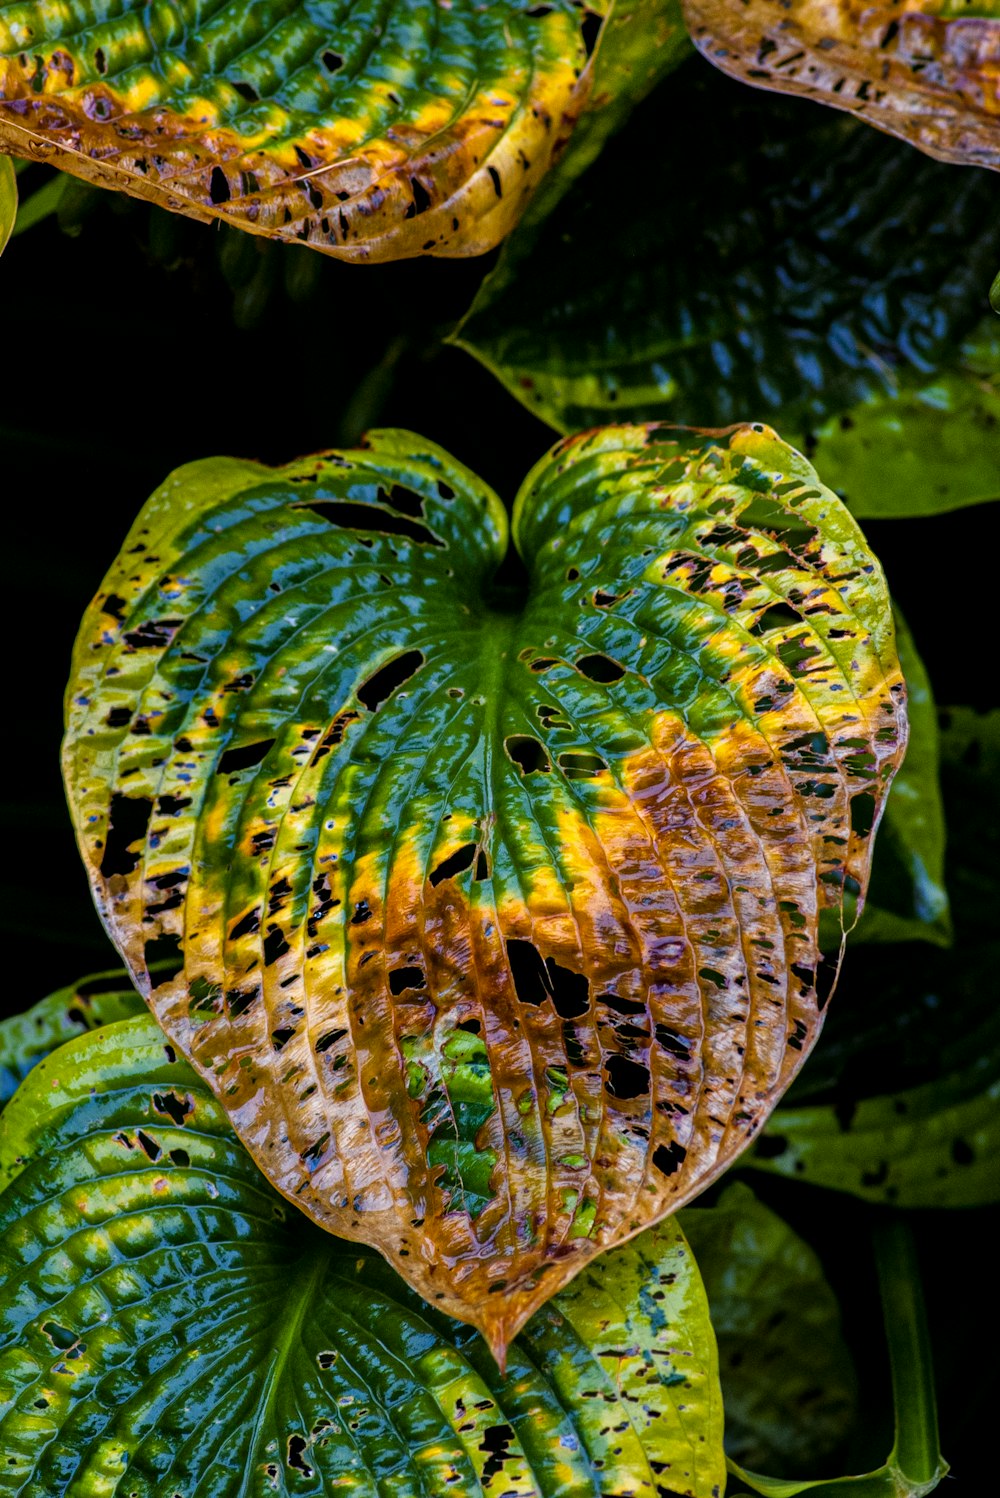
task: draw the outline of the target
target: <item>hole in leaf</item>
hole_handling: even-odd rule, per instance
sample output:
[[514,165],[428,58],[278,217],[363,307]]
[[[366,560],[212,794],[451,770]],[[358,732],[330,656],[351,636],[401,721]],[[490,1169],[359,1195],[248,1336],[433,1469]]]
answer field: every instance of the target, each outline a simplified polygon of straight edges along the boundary
[[414,990],[422,988],[425,982],[425,976],[423,970],[416,966],[406,966],[389,972],[389,985],[390,991],[394,996],[398,996],[407,990]]
[[255,87],[250,83],[246,81],[234,81],[233,86],[236,91],[246,102],[253,103],[259,101],[259,95]]
[[420,651],[410,650],[393,659],[378,670],[357,689],[357,698],[369,711],[374,712],[424,664],[424,656]]
[[802,620],[801,615],[789,606],[781,602],[768,607],[758,617],[748,632],[756,637],[771,630],[801,624]]
[[679,1169],[686,1157],[687,1150],[675,1141],[668,1146],[661,1144],[656,1147],[652,1156],[652,1165],[664,1175],[669,1177]]
[[613,1055],[606,1060],[607,1091],[613,1096],[622,1100],[648,1095],[650,1086],[650,1073],[647,1066],[623,1056]]
[[141,1129],[137,1133],[136,1138],[138,1143],[151,1162],[157,1161],[162,1153],[161,1147],[149,1136]]
[[581,34],[587,57],[591,57],[597,44],[603,22],[603,16],[587,9],[581,18]]
[[445,880],[458,874],[471,867],[476,855],[476,844],[471,842],[462,846],[442,861],[431,873],[429,877],[430,884],[435,887]]
[[150,798],[142,797],[131,798],[117,793],[111,799],[107,840],[104,850],[100,870],[103,877],[108,878],[116,874],[128,875],[137,867],[141,856],[141,851],[129,851],[132,845],[140,842],[145,836],[152,811],[153,802]]
[[182,1097],[171,1091],[164,1093],[152,1093],[152,1102],[155,1110],[169,1116],[177,1127],[183,1126],[188,1115],[193,1111],[194,1105],[192,1098],[188,1096]]
[[512,762],[518,766],[522,774],[526,776],[532,773],[550,772],[551,766],[545,747],[537,739],[526,735],[510,735],[504,741],[505,750]]
[[300,1472],[305,1476],[310,1478],[313,1474],[313,1468],[304,1460],[304,1453],[307,1448],[307,1441],[301,1435],[295,1434],[288,1437],[287,1450],[287,1464],[289,1468]]
[[608,656],[600,653],[584,655],[576,663],[576,669],[589,679],[602,684],[610,684],[618,681],[625,675],[625,668]]
[[215,166],[212,170],[209,189],[209,197],[213,205],[220,205],[230,200],[231,193],[228,181],[224,172],[221,167]]
[[262,762],[275,742],[274,738],[232,747],[224,751],[217,764],[216,774],[228,774],[252,767]]
[[585,976],[559,964],[552,958],[544,959],[532,943],[524,940],[512,938],[506,942],[509,963],[518,999],[523,1003],[538,1006],[550,997],[557,1013],[565,1020],[582,1016],[589,1008],[589,981]]
[[350,530],[400,535],[419,543],[443,548],[446,544],[432,533],[429,528],[405,516],[388,512],[373,505],[349,501],[317,500],[307,504],[295,504],[295,509],[308,509],[330,524]]
[[168,935],[164,934],[146,942],[144,946],[144,961],[150,976],[150,984],[153,991],[170,982],[182,970],[181,939],[178,935]]
[[868,837],[872,829],[876,808],[875,796],[870,792],[864,791],[853,795],[850,802],[851,829],[853,833],[859,837],[864,838]]
[[591,778],[608,769],[607,763],[597,754],[582,752],[565,752],[559,756],[558,763],[568,779],[575,780]]

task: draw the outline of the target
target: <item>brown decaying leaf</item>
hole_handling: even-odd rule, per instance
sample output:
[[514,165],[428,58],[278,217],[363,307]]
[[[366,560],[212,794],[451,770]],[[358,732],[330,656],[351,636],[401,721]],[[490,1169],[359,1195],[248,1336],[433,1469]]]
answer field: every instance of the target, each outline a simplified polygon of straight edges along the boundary
[[[276,1187],[331,1232],[374,1244],[427,1299],[484,1330],[499,1358],[526,1319],[589,1260],[692,1198],[750,1142],[807,1054],[821,1026],[819,913],[866,887],[872,835],[905,742],[904,692],[883,578],[855,523],[806,462],[762,425],[701,434],[668,427],[617,426],[562,442],[524,483],[513,532],[533,578],[520,612],[490,605],[490,581],[507,543],[498,499],[448,455],[409,433],[373,433],[364,448],[275,469],[217,459],[179,471],[145,507],[83,624],[75,653],[63,765],[81,847],[104,919],[161,1024],[212,1085],[244,1142]],[[172,981],[147,969],[166,943],[183,954],[184,970]],[[407,663],[402,687],[375,701],[388,662]]]
[[[34,5],[0,6],[0,151],[49,162],[68,172],[206,222],[216,218],[259,235],[306,243],[341,259],[374,262],[423,254],[466,256],[490,250],[508,232],[566,141],[592,81],[576,11],[562,1],[537,13],[501,3],[483,30],[449,20],[450,4],[443,4],[433,31],[407,56],[406,31],[385,59],[363,56],[346,111],[310,102],[331,84],[322,60],[346,42],[335,33],[326,41],[302,0],[284,0],[285,27],[253,23],[254,7],[223,6],[241,13],[228,23],[219,9],[169,45],[162,37],[164,18],[145,18],[130,0],[114,22],[89,21],[70,28],[43,0]],[[489,60],[473,57],[473,87],[463,83],[471,36],[492,42]],[[400,5],[390,20],[426,25],[426,7]],[[389,22],[366,38],[372,54],[389,40]],[[265,95],[240,78],[262,73],[270,81]],[[357,23],[344,22],[351,47],[366,40]]]
[[942,160],[1000,169],[1000,16],[942,14],[921,0],[908,0],[895,4],[867,5],[854,0],[683,0],[685,18],[696,46],[709,61],[735,78],[766,89],[803,95],[848,112]]

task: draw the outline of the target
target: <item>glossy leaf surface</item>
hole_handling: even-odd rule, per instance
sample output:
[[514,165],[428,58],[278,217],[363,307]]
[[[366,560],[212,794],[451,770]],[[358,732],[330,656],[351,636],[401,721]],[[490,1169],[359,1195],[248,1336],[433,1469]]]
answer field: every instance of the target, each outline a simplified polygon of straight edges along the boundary
[[839,1307],[815,1252],[778,1215],[760,1202],[744,1184],[730,1185],[711,1209],[691,1208],[681,1213],[683,1230],[697,1260],[709,1300],[712,1325],[717,1339],[725,1410],[727,1455],[743,1466],[777,1474],[821,1469],[845,1441],[856,1415],[855,1373],[842,1333]]
[[[143,510],[80,630],[70,688],[64,768],[81,849],[106,923],[159,1021],[212,1085],[252,1154],[280,1190],[333,1232],[375,1244],[430,1301],[483,1327],[499,1353],[529,1315],[588,1260],[691,1197],[744,1148],[804,1059],[818,1030],[818,918],[863,898],[873,833],[905,738],[904,696],[883,579],[854,522],[801,457],[761,426],[704,435],[671,428],[614,427],[560,444],[527,477],[514,508],[513,532],[527,583],[495,581],[508,541],[498,498],[439,449],[407,433],[375,433],[365,448],[274,469],[219,458],[177,471]],[[184,958],[176,979],[150,979],[148,964],[174,953]]]
[[889,518],[928,515],[1000,499],[1000,324],[992,314],[956,346],[951,359],[926,379],[888,392],[876,392],[818,426],[811,434],[810,455],[858,517]]
[[40,1060],[67,1041],[95,1028],[144,1012],[146,1006],[123,970],[116,970],[90,975],[45,997],[27,1011],[0,1021],[0,1107],[8,1101],[20,1083]]
[[223,1111],[147,1015],[75,1040],[41,1063],[9,1106],[0,1127],[0,1164],[9,1183],[0,1197],[0,1434],[3,1489],[30,1498],[70,1492],[77,1498],[211,1498],[346,1494],[534,1498],[653,1498],[665,1489],[694,1498],[718,1498],[725,1483],[715,1351],[703,1288],[681,1231],[670,1221],[594,1265],[533,1320],[511,1351],[505,1380],[475,1332],[422,1304],[381,1259],[316,1230],[272,1190],[235,1139]]
[[866,5],[856,0],[684,0],[684,11],[693,40],[707,59],[734,77],[760,87],[806,96],[850,113],[942,160],[1000,168],[1000,86],[1000,6],[990,0],[969,6],[957,0],[911,0],[903,7],[889,3]]
[[[747,418],[769,420],[811,455],[830,486],[843,491],[856,514],[874,517],[929,513],[1000,496],[1000,443],[995,439],[1000,359],[985,294],[1000,251],[993,177],[980,171],[955,172],[825,110],[732,86],[695,62],[686,66],[643,107],[537,234],[530,225],[512,237],[456,336],[528,408],[562,432],[634,418],[721,423]],[[698,227],[697,236],[676,233],[677,203]],[[614,200],[629,203],[628,214],[607,214]]]
[[0,5],[0,147],[27,157],[55,157],[65,170],[199,218],[219,218],[257,233],[308,243],[345,259],[376,260],[426,253],[469,255],[488,249],[511,227],[571,129],[589,86],[583,9],[569,0],[527,6],[507,0],[484,7],[405,0],[345,9],[327,0],[274,0],[252,5],[220,3],[155,8],[130,0],[111,7],[18,0]]
[[[905,1208],[975,1206],[1000,1200],[1000,1172],[996,1169],[1000,1147],[1000,1021],[995,1016],[970,1036],[980,1047],[980,1054],[960,1069],[919,1087],[863,1099],[846,1108],[835,1105],[781,1108],[774,1116],[754,1155],[747,1160],[756,1168]],[[1000,950],[994,949],[986,977],[995,976]]]

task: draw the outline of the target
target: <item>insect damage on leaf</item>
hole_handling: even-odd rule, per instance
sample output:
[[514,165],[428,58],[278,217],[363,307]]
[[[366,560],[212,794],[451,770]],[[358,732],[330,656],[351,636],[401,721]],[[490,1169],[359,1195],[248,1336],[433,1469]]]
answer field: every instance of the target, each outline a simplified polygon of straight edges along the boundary
[[[492,582],[507,547],[507,520],[496,495],[439,449],[405,432],[374,433],[365,447],[275,469],[218,459],[179,470],[145,506],[80,630],[69,693],[64,768],[81,849],[106,923],[161,1024],[209,1081],[250,1151],[278,1189],[329,1230],[376,1245],[431,1303],[483,1328],[499,1355],[525,1319],[591,1258],[691,1198],[749,1142],[798,1068],[817,1034],[831,975],[821,973],[820,912],[842,917],[863,900],[873,834],[905,740],[904,694],[884,580],[854,521],[802,458],[762,425],[702,434],[663,426],[617,426],[562,442],[529,475],[514,506],[513,535],[529,577],[518,597]],[[146,973],[166,941],[184,956],[180,975]]]
[[131,0],[113,7],[57,7],[31,0],[0,6],[0,148],[30,158],[51,159],[71,173],[203,219],[217,218],[256,233],[308,244],[344,259],[376,261],[423,254],[468,255],[491,249],[511,227],[568,137],[589,88],[585,12],[574,0],[554,0],[536,8],[504,0],[471,14],[464,5],[425,6],[410,0],[348,15],[330,1],[280,0],[254,5],[173,6],[162,12]]
[[682,0],[691,37],[705,58],[731,75],[756,86],[803,95],[854,114],[940,159],[1000,169],[998,65],[1000,61],[1000,6],[988,0],[969,15],[950,0],[930,0],[925,4],[866,6],[854,0]]

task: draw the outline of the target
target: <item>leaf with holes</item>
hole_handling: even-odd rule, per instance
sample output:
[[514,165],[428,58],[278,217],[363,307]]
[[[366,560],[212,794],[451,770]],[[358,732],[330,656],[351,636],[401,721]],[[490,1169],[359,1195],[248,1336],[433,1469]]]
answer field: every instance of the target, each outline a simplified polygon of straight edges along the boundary
[[941,160],[1000,169],[1000,82],[1000,7],[995,0],[981,0],[970,8],[964,0],[910,0],[902,7],[887,0],[868,6],[853,0],[683,0],[684,15],[694,42],[707,60],[733,77],[760,87],[807,97],[852,114]]
[[696,1257],[709,1300],[712,1324],[717,1338],[726,1418],[726,1453],[739,1464],[779,1475],[820,1469],[838,1455],[856,1419],[856,1379],[850,1354],[842,1336],[840,1309],[815,1252],[778,1215],[760,1202],[744,1184],[729,1185],[713,1208],[686,1208],[681,1215],[683,1230]]
[[[430,1302],[483,1328],[499,1355],[530,1315],[589,1260],[691,1198],[750,1141],[813,1044],[832,973],[821,967],[818,921],[863,901],[873,835],[905,738],[904,692],[883,578],[854,521],[802,458],[761,425],[714,433],[623,425],[561,443],[528,476],[514,506],[512,553],[499,498],[440,449],[409,433],[375,432],[364,447],[276,468],[218,458],[178,470],[144,507],[80,629],[69,690],[64,770],[79,842],[103,918],[158,1020],[211,1085],[252,1154],[278,1189],[331,1231],[376,1245]],[[150,973],[171,954],[184,962],[175,978]]]
[[[253,5],[226,3],[151,11],[138,0],[124,0],[114,7],[54,7],[43,0],[0,5],[0,148],[25,156],[52,159],[67,171],[201,219],[215,218],[262,235],[306,243],[344,259],[376,261],[423,254],[466,255],[487,251],[506,234],[563,148],[592,84],[588,53],[601,21],[578,0],[500,0],[485,7],[413,0],[345,8],[326,0],[275,0]],[[667,31],[683,35],[679,14],[673,14]]]
[[[538,232],[528,224],[513,235],[454,338],[533,412],[562,432],[627,418],[724,423],[749,416],[776,422],[860,516],[885,517],[938,512],[1000,496],[1000,342],[984,319],[985,291],[998,255],[994,178],[983,172],[956,173],[834,114],[732,85],[695,62],[649,100]],[[676,233],[676,203],[698,227],[697,237]],[[661,141],[682,139],[684,152],[663,153]],[[629,213],[608,215],[606,204],[628,202]]]
[[476,1333],[422,1303],[381,1259],[312,1228],[272,1190],[238,1143],[212,1094],[145,1015],[73,1041],[40,1064],[11,1103],[0,1126],[0,1166],[8,1183],[0,1198],[0,1380],[5,1392],[0,1424],[0,1486],[30,1498],[71,1490],[81,1498],[232,1498],[237,1491],[258,1494],[462,1494],[464,1498],[629,1495],[655,1498],[664,1480],[692,1498],[718,1498],[725,1482],[716,1355],[704,1292],[682,1232],[670,1221],[594,1265],[537,1317],[510,1351],[508,1376],[502,1378]]

